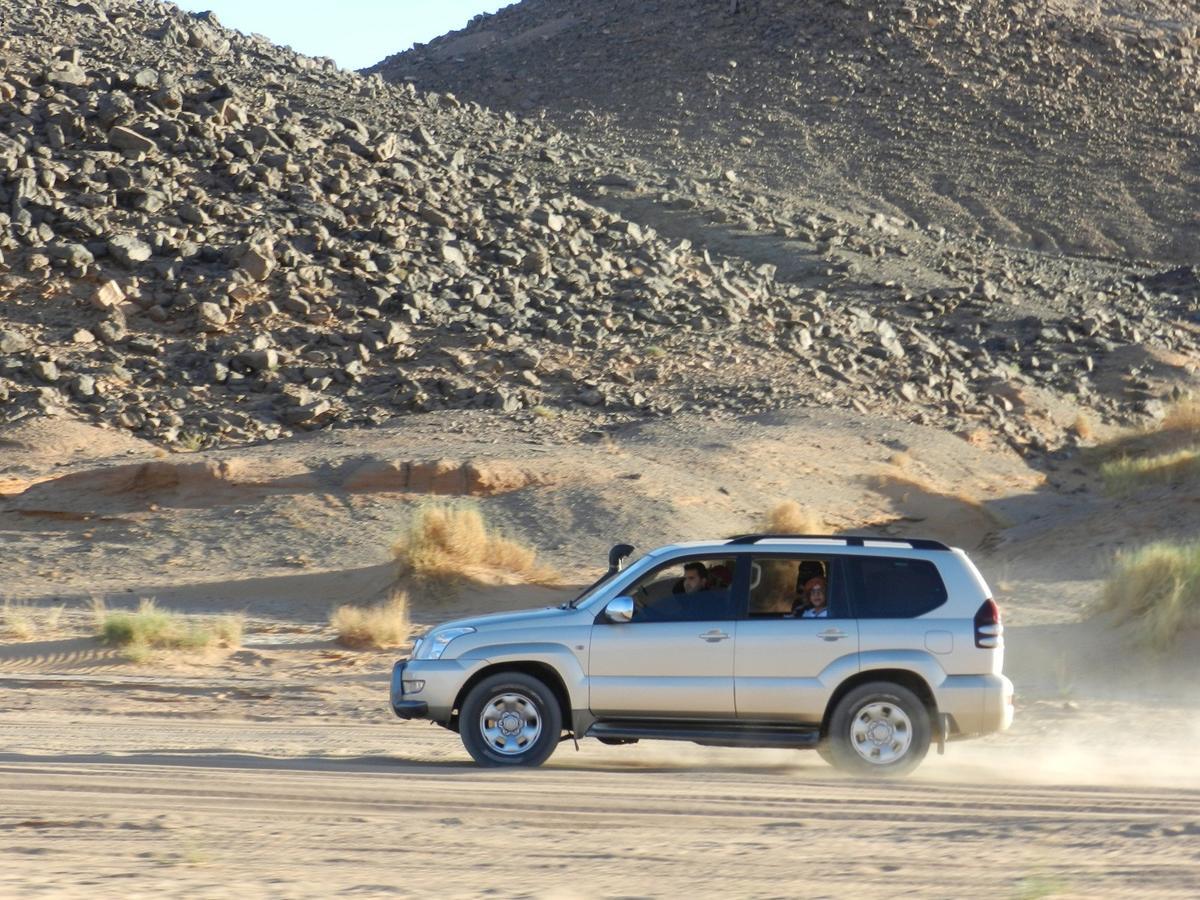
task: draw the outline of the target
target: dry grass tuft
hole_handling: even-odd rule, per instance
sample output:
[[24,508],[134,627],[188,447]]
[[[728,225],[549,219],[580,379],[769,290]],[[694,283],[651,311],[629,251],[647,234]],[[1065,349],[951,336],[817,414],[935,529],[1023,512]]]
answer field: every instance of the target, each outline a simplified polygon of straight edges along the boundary
[[31,610],[25,605],[12,603],[6,599],[0,609],[0,625],[6,635],[20,641],[27,641],[33,639],[37,631]]
[[155,651],[198,651],[216,647],[237,647],[241,644],[244,621],[241,616],[220,616],[205,624],[189,620],[177,614],[158,608],[152,599],[143,599],[135,612],[108,612],[101,601],[93,599],[93,611],[98,623],[97,634],[105,643],[121,647],[125,655],[133,661],[145,661]]
[[406,592],[397,591],[386,604],[366,608],[349,605],[339,606],[330,617],[330,625],[337,633],[337,641],[346,646],[358,649],[381,649],[397,647],[406,643],[411,633],[412,625],[409,614],[409,600]]
[[1085,441],[1090,441],[1094,440],[1096,435],[1094,423],[1090,417],[1084,412],[1077,413],[1077,415],[1069,430],[1080,440]]
[[90,596],[90,609],[93,621],[94,630],[98,635],[101,631],[105,620],[108,614],[106,605],[102,597],[94,594]]
[[904,470],[910,469],[913,465],[914,461],[910,454],[903,451],[892,454],[889,458],[888,463],[894,467]]
[[1150,427],[1128,431],[1091,449],[1088,453],[1088,458],[1100,462],[1129,458],[1138,458],[1169,455],[1182,450],[1200,450],[1200,403],[1188,401],[1172,405],[1161,421]]
[[6,599],[0,607],[0,634],[19,641],[29,641],[41,636],[57,632],[63,612],[63,606],[40,610],[22,603],[14,603]]
[[536,551],[492,532],[476,508],[439,505],[426,507],[418,511],[407,533],[394,545],[393,552],[403,576],[408,575],[421,579],[446,581],[473,580],[489,583],[525,583],[544,584],[557,582],[558,574],[551,568],[538,562]]
[[1185,432],[1193,434],[1200,434],[1200,402],[1193,400],[1188,400],[1171,405],[1160,425],[1160,431]]
[[779,503],[770,510],[762,522],[763,533],[774,534],[822,534],[826,526],[823,518],[819,515],[804,509],[795,500],[787,500]]
[[627,451],[622,448],[609,434],[604,434],[601,440],[601,446],[604,451],[610,455],[625,457],[629,455]]
[[1137,457],[1123,457],[1103,463],[1099,469],[1107,493],[1122,496],[1148,484],[1174,485],[1200,477],[1200,446],[1151,456]]
[[1135,621],[1140,640],[1160,649],[1168,648],[1183,630],[1200,627],[1200,543],[1178,544],[1159,542],[1118,556],[1114,570],[1107,582],[1097,605],[1098,611],[1115,613],[1117,622]]
[[1173,405],[1157,426],[1123,435],[1095,449],[1095,458],[1101,462],[1100,473],[1107,492],[1114,494],[1126,494],[1144,485],[1157,484],[1170,485],[1192,480],[1200,476],[1200,402],[1187,401]]

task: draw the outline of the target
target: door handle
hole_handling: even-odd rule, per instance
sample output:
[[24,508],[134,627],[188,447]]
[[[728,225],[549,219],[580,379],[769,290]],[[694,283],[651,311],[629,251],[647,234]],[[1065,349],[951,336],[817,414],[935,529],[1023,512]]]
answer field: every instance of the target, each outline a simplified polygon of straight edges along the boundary
[[828,629],[817,634],[818,636],[825,641],[830,642],[842,639],[848,637],[848,634],[837,629]]
[[730,635],[717,629],[713,629],[699,635],[700,638],[708,642],[713,643],[728,639]]

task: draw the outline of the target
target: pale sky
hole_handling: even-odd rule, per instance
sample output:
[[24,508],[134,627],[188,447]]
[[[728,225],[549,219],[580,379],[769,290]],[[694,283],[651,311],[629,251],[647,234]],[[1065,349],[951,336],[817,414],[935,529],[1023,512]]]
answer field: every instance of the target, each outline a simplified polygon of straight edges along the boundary
[[516,0],[337,0],[330,2],[283,0],[177,0],[179,7],[192,12],[211,10],[225,26],[247,33],[261,33],[274,43],[288,46],[307,55],[332,57],[343,68],[361,69],[374,64],[388,56],[463,26],[478,13],[494,12]]

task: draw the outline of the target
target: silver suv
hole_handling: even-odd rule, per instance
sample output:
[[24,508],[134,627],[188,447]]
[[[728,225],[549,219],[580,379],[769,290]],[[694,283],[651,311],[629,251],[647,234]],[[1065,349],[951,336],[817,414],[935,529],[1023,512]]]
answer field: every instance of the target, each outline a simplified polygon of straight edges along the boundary
[[622,543],[611,550],[608,573],[573,600],[558,607],[457,620],[433,627],[393,669],[390,705],[401,719],[425,718],[458,732],[470,756],[483,765],[541,765],[562,740],[592,736],[609,745],[643,740],[684,740],[714,746],[813,748],[841,770],[870,775],[903,774],[918,766],[932,742],[943,752],[946,741],[1007,729],[1013,719],[1013,684],[1002,674],[1003,642],[1000,613],[983,578],[964,552],[934,541],[843,537],[748,535],[720,541],[678,544],[654,550],[623,569],[633,548]]

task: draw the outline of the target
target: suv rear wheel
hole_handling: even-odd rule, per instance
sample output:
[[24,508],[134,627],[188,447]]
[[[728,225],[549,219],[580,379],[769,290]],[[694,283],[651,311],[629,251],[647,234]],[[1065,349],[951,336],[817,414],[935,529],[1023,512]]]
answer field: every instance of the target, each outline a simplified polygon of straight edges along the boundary
[[483,679],[467,695],[460,709],[459,730],[464,746],[477,763],[488,766],[538,766],[548,759],[559,743],[562,729],[562,713],[553,692],[540,680],[522,672],[501,672]]
[[832,715],[825,747],[830,762],[839,769],[854,774],[882,777],[905,775],[916,768],[927,754],[931,738],[931,719],[924,703],[908,688],[890,682],[872,682],[853,689],[840,700]]

